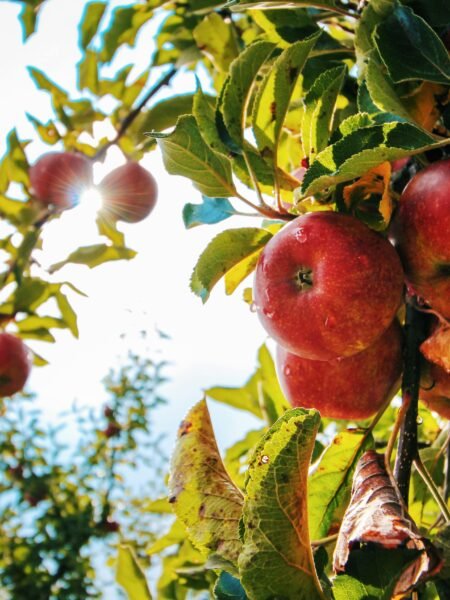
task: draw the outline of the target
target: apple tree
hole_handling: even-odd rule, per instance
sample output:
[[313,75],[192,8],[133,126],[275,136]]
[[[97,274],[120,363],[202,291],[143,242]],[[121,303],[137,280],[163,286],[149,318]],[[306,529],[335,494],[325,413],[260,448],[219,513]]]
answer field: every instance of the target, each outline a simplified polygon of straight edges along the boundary
[[[66,327],[76,334],[76,316],[65,295],[73,283],[48,281],[44,272],[36,275],[33,257],[46,225],[73,204],[73,184],[83,180],[73,168],[62,169],[65,197],[52,178],[57,168],[40,169],[40,161],[67,160],[93,165],[115,144],[127,158],[126,173],[110,173],[101,184],[105,203],[98,216],[99,244],[78,249],[51,269],[52,274],[69,262],[96,266],[106,261],[134,257],[116,223],[147,217],[154,204],[155,186],[136,163],[148,152],[159,150],[168,173],[188,178],[197,190],[181,210],[186,227],[223,223],[223,230],[212,239],[193,267],[190,286],[200,302],[214,302],[213,288],[223,279],[227,295],[240,291],[251,318],[258,317],[271,340],[259,349],[257,369],[241,388],[224,384],[210,388],[182,421],[170,469],[168,499],[152,510],[173,510],[175,517],[168,532],[147,548],[147,555],[160,557],[161,570],[156,593],[161,599],[196,597],[271,599],[448,598],[450,439],[446,420],[450,414],[450,246],[449,145],[450,8],[445,1],[407,0],[289,0],[183,0],[171,3],[154,0],[108,10],[107,2],[88,2],[79,26],[82,59],[78,65],[79,97],[73,98],[45,73],[34,68],[29,71],[36,85],[50,95],[55,118],[44,124],[29,116],[42,141],[59,149],[29,166],[26,143],[13,130],[0,168],[1,212],[13,231],[2,243],[10,258],[1,283],[12,292],[0,308],[6,328],[20,337],[51,338],[53,327]],[[207,406],[208,401],[221,402],[259,417],[261,425],[220,456]],[[131,81],[128,66],[109,79],[105,73],[125,45],[133,46],[137,36],[157,21],[156,48],[141,76]],[[118,560],[118,580],[132,598],[150,598],[149,588],[133,554],[121,549]],[[21,16],[26,36],[34,33],[43,2],[25,2]],[[112,139],[84,141],[97,121],[109,121],[117,131]],[[178,93],[176,79],[183,71],[198,75],[195,93]],[[56,298],[58,316],[40,313],[48,297]],[[115,108],[105,113],[101,100],[112,96]],[[255,216],[255,226],[243,226],[243,217]],[[142,209],[142,181],[147,201]]]

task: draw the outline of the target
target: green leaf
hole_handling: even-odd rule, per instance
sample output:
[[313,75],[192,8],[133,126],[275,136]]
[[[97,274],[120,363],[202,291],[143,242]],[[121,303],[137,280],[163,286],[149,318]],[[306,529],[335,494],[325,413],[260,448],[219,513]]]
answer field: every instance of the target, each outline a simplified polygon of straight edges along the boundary
[[193,272],[191,279],[191,290],[205,302],[206,302],[213,287],[232,267],[265,245],[273,235],[266,230],[257,228],[240,228],[227,230],[218,234],[208,245],[199,258]]
[[28,71],[37,88],[46,91],[50,93],[53,99],[63,104],[68,101],[68,97],[67,93],[62,88],[58,86],[47,77],[45,73],[33,67],[28,67]]
[[235,565],[241,548],[238,529],[239,521],[241,516],[243,499],[241,493],[231,480],[223,465],[216,442],[206,402],[203,400],[194,406],[180,425],[176,447],[172,457],[169,483],[170,500],[178,517],[185,525],[192,542],[207,555],[217,555]]
[[381,66],[375,59],[371,58],[368,63],[366,73],[366,84],[371,98],[373,102],[379,110],[395,114],[410,121],[411,117],[399,98],[392,82],[387,74],[383,70]]
[[229,154],[229,150],[223,142],[219,134],[216,124],[216,113],[212,98],[204,94],[199,83],[197,83],[197,90],[194,96],[192,111],[195,117],[202,136],[206,143],[214,150],[227,155]]
[[129,600],[151,600],[152,597],[143,571],[138,562],[131,547],[126,545],[119,545],[116,572],[116,581],[122,586],[126,593]]
[[183,221],[186,228],[191,228],[203,224],[214,224],[222,221],[237,213],[236,212],[232,204],[225,198],[211,198],[204,196],[202,204],[197,204],[187,203],[183,209]]
[[312,0],[242,0],[234,4],[229,4],[232,11],[239,11],[249,9],[261,9],[265,10],[280,9],[290,9],[306,7],[312,7],[320,9],[329,10],[333,11],[336,7],[336,4],[334,0],[320,0],[316,1]]
[[125,247],[125,238],[124,234],[117,229],[117,223],[106,216],[103,215],[101,211],[97,215],[96,222],[99,234],[105,236],[112,241],[113,245],[117,247]]
[[138,128],[141,134],[147,134],[151,131],[163,131],[175,126],[178,119],[181,115],[191,114],[193,111],[193,102],[194,94],[180,94],[166,98],[156,103],[145,113],[143,113],[141,119],[137,118],[138,124]]
[[175,130],[169,134],[152,134],[157,140],[161,150],[165,167],[169,174],[180,175],[190,178],[196,188],[204,195],[210,197],[228,197],[237,195],[233,184],[230,161],[225,157],[215,152],[206,144],[201,135],[194,117],[190,115],[179,117]]
[[59,290],[55,295],[55,299],[57,303],[62,318],[71,332],[74,337],[77,338],[79,334],[77,322],[77,315],[68,300],[65,294],[64,294]]
[[222,571],[219,576],[214,587],[213,593],[216,600],[246,600],[247,598],[244,590],[239,580],[225,571]]
[[434,138],[411,124],[400,122],[394,122],[366,127],[351,133],[319,153],[305,175],[302,185],[302,195],[314,194],[338,183],[356,178],[382,162],[389,161],[419,153],[439,145]]
[[6,219],[15,225],[30,225],[36,217],[37,213],[37,209],[28,202],[12,199],[2,195],[0,195],[0,217]]
[[99,81],[98,76],[98,57],[96,52],[92,50],[87,50],[84,54],[82,59],[78,64],[78,89],[81,90],[87,89],[93,93],[97,93]]
[[66,328],[67,324],[61,319],[49,316],[43,317],[33,315],[27,317],[16,323],[18,328],[20,332],[26,332],[31,331],[42,328],[48,329],[55,328]]
[[7,136],[7,151],[0,163],[0,192],[6,192],[11,182],[19,183],[28,189],[29,183],[29,164],[25,152],[26,142],[21,142],[15,129],[12,129]]
[[[158,537],[145,552],[149,555],[159,554],[167,548],[180,544],[186,537],[186,528],[182,522],[177,518],[172,524],[168,532]],[[170,514],[174,511],[170,510]]]
[[25,339],[35,339],[41,341],[52,343],[56,341],[54,337],[51,332],[47,329],[43,327],[39,327],[37,328],[24,331],[18,330],[17,334],[20,338]]
[[450,81],[450,58],[448,52],[443,43],[431,27],[420,17],[416,15],[409,7],[398,4],[392,14],[378,25],[375,31],[375,43],[382,59],[386,66],[393,81],[398,82],[410,80],[425,80],[448,85]]
[[205,394],[212,399],[229,405],[242,410],[247,410],[259,418],[264,419],[271,424],[281,416],[289,408],[289,404],[284,395],[279,384],[273,359],[265,344],[258,349],[258,361],[256,371],[242,387],[213,387],[206,390]]
[[312,539],[317,540],[327,536],[333,524],[340,523],[350,499],[353,475],[357,463],[363,452],[374,445],[372,437],[358,430],[350,430],[339,433],[326,448],[319,460],[314,466],[308,482],[309,531]]
[[80,43],[82,50],[86,49],[97,32],[106,8],[106,2],[89,2],[85,7],[79,27]]
[[71,263],[76,264],[85,265],[92,268],[109,261],[122,259],[129,260],[135,257],[137,253],[133,250],[128,248],[122,247],[109,246],[105,244],[90,245],[92,246],[81,247],[72,253],[64,260],[50,266],[49,270],[50,274],[55,272],[64,266]]
[[101,53],[101,61],[110,63],[116,51],[121,45],[126,44],[132,46],[142,25],[152,17],[153,12],[152,7],[139,4],[135,4],[131,6],[120,6],[114,10],[110,24],[102,37],[102,41],[103,45]]
[[245,486],[245,474],[248,468],[248,465],[252,456],[254,448],[259,441],[266,430],[266,428],[255,430],[251,430],[240,440],[227,449],[224,458],[224,463],[227,470],[235,484],[243,490]]
[[51,284],[39,279],[26,278],[22,280],[20,285],[15,291],[13,296],[14,308],[15,312],[32,312],[50,297],[53,291]]
[[60,141],[61,137],[55,123],[51,119],[45,124],[41,122],[33,116],[27,113],[26,115],[29,121],[31,122],[42,141],[47,144],[53,145]]
[[233,144],[240,150],[243,146],[243,135],[246,122],[248,102],[257,74],[276,46],[270,42],[260,41],[254,43],[241,52],[238,58],[231,64],[229,76],[226,83],[219,108],[228,134]]
[[320,422],[320,415],[316,410],[292,409],[277,421],[263,438],[255,450],[254,459],[248,470],[242,525],[243,549],[238,560],[242,583],[250,599],[289,598],[300,600],[325,599],[316,572],[308,534],[307,515],[307,484],[309,463],[314,446],[315,438]]
[[35,31],[36,27],[39,6],[34,7],[28,4],[25,4],[19,17],[22,25],[23,31],[23,37],[25,42]]
[[321,34],[319,32],[304,40],[296,42],[282,52],[268,72],[258,90],[254,104],[252,120],[254,133],[260,152],[270,151],[276,153],[282,128],[297,80],[310,53]]
[[212,12],[206,15],[193,31],[193,35],[198,47],[212,62],[217,69],[223,72],[228,72],[231,62],[238,56],[239,52],[237,46],[233,25],[222,18],[216,12]]
[[345,65],[327,70],[320,74],[308,92],[304,100],[305,108],[301,129],[303,150],[307,157],[308,155],[311,163],[316,154],[320,153],[327,145],[330,136],[333,116],[337,98],[343,84],[347,69]]
[[397,581],[409,563],[415,560],[419,553],[413,550],[403,549],[385,549],[368,547],[363,550],[353,550],[346,568],[347,574],[337,576],[333,581],[333,594],[335,600],[359,600],[369,598],[375,600],[391,600]]
[[397,4],[397,0],[373,0],[366,4],[358,22],[355,32],[355,49],[359,73],[361,79],[364,74],[368,58],[373,53],[375,46],[373,39],[373,34],[377,25],[389,16]]
[[230,296],[237,288],[255,269],[260,255],[262,251],[262,248],[260,248],[233,266],[225,275],[225,293]]

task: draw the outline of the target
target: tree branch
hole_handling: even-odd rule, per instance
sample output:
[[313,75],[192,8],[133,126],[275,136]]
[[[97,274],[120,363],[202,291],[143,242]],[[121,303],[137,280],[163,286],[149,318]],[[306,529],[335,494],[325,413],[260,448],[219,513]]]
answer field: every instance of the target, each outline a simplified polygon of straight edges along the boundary
[[146,94],[141,101],[123,120],[114,138],[101,147],[92,158],[93,161],[102,160],[108,149],[112,146],[118,143],[118,142],[149,101],[160,89],[168,84],[177,72],[177,67],[172,66],[170,70],[159,79]]
[[417,432],[418,401],[420,381],[420,366],[421,356],[419,348],[426,335],[425,331],[426,317],[413,306],[413,298],[407,296],[406,303],[405,334],[404,367],[402,385],[402,396],[403,404],[407,406],[405,417],[401,427],[396,460],[394,470],[394,475],[406,506],[408,505],[409,487],[412,463],[418,457]]

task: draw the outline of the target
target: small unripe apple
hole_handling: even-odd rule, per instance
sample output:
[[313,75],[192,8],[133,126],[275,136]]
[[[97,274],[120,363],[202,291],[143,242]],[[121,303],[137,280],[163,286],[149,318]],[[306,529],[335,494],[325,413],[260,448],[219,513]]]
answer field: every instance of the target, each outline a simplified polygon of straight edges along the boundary
[[52,205],[60,210],[68,209],[76,205],[82,192],[92,186],[92,162],[83,155],[70,152],[51,152],[41,156],[31,168],[29,172],[31,188],[34,196],[44,204]]
[[103,212],[115,220],[119,220],[131,223],[136,223],[147,217],[155,206],[157,198],[157,185],[153,176],[144,168],[136,162],[129,162],[124,165],[115,169],[105,176],[98,187],[103,199]]
[[25,345],[22,340],[8,333],[0,333],[0,397],[6,396],[10,396],[19,391],[23,388],[30,373],[31,365],[29,354]]
[[432,363],[426,363],[425,372],[421,382],[420,398],[429,408],[445,418],[450,420],[450,374],[436,364]]
[[312,360],[328,360],[361,352],[374,342],[390,325],[401,302],[403,286],[403,273],[397,253],[389,242],[352,216],[331,212],[318,212],[301,216],[287,225],[270,240],[260,255],[254,279],[254,304],[262,325],[275,340],[290,352]]
[[448,319],[450,315],[450,158],[432,164],[419,172],[413,177],[403,191],[395,224],[395,236],[398,249],[407,276],[416,294],[424,300],[435,310]]
[[336,419],[352,419],[357,420],[369,418],[379,410],[385,401],[392,397],[398,389],[402,367],[402,331],[397,319],[371,346],[359,353],[346,358],[339,358],[329,361],[316,361],[299,357],[278,346],[276,358],[278,378],[286,397],[294,407],[315,408],[325,417]]

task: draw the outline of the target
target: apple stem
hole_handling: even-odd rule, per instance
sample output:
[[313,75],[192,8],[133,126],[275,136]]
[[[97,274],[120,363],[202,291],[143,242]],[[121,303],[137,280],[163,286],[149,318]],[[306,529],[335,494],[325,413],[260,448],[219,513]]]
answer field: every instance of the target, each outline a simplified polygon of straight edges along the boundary
[[418,457],[418,435],[417,431],[418,407],[418,401],[420,382],[420,365],[421,361],[420,346],[426,336],[426,317],[414,307],[413,297],[407,296],[406,302],[404,364],[402,387],[402,403],[407,406],[401,427],[396,460],[394,468],[394,476],[397,482],[399,491],[406,506],[408,506],[409,488],[412,464]]

